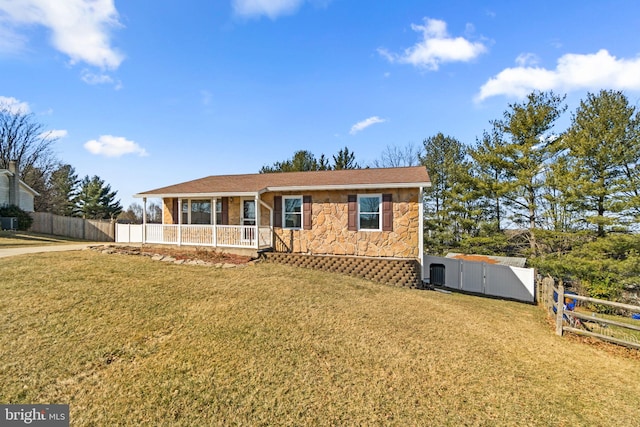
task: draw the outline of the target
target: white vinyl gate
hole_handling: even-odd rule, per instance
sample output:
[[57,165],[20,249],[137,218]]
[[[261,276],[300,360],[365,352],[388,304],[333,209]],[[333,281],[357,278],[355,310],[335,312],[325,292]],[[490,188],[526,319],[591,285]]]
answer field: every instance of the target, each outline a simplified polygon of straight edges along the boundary
[[142,224],[116,224],[115,235],[115,242],[120,243],[142,243]]
[[522,268],[464,260],[431,256],[425,255],[423,266],[423,277],[427,282],[463,291],[517,300],[531,303],[535,302],[535,270],[530,268]]

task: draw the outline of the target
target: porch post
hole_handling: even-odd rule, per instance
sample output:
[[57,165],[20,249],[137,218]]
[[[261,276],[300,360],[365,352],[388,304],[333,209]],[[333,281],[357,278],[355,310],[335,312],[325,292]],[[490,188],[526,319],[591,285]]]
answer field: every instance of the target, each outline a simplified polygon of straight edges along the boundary
[[146,240],[146,223],[147,217],[146,219],[147,203],[147,198],[143,196],[143,204],[142,225],[142,244],[145,244]]
[[256,237],[255,248],[259,250],[260,241],[260,237],[259,233],[260,229],[260,215],[261,207],[260,203],[259,194],[255,194],[255,207],[256,211],[255,214],[256,218],[255,233]]
[[213,197],[211,201],[212,205],[211,206],[211,212],[212,218],[211,222],[213,225],[213,237],[212,242],[214,247],[217,247],[217,198]]
[[424,188],[420,186],[419,193],[419,204],[418,202],[419,210],[418,238],[419,250],[420,278],[421,281],[420,286],[422,286],[422,282],[424,279]]
[[178,246],[181,246],[181,235],[182,215],[182,199],[178,197],[178,227],[177,242]]

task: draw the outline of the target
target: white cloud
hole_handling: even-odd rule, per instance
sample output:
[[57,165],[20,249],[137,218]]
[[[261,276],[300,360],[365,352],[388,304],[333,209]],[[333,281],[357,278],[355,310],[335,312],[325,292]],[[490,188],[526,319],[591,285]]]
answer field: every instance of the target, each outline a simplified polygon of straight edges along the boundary
[[539,59],[536,54],[530,53],[523,53],[519,55],[518,56],[515,61],[516,63],[519,67],[534,66],[538,64],[539,63]]
[[71,64],[82,62],[105,69],[116,69],[124,59],[123,55],[112,47],[110,33],[113,28],[121,27],[113,0],[66,0],[62,1],[40,0],[0,0],[0,23],[4,28],[4,32],[10,31],[13,38],[17,40],[23,40],[23,36],[19,32],[19,27],[27,27],[33,25],[41,25],[51,30],[51,42],[56,49],[69,56]]
[[52,131],[47,131],[41,134],[40,138],[51,140],[56,140],[67,136],[69,131],[65,130],[50,130]]
[[133,141],[127,140],[126,138],[109,135],[102,135],[96,140],[91,140],[85,143],[84,146],[90,153],[97,155],[102,155],[108,157],[119,157],[126,154],[137,154],[140,156],[147,156],[148,154],[146,150]]
[[[383,48],[378,49],[379,54],[391,62],[405,63],[435,71],[439,68],[440,64],[448,62],[467,62],[474,59],[487,50],[486,46],[479,42],[472,42],[462,37],[451,38],[447,32],[447,24],[441,20],[424,18],[425,25],[412,24],[411,28],[417,32],[422,32],[422,40],[400,54],[392,53]],[[473,28],[467,26],[468,31]]]
[[387,121],[376,116],[373,116],[357,123],[352,126],[349,133],[353,135],[363,130],[368,127],[377,123],[383,123]]
[[245,17],[257,17],[262,15],[266,15],[271,19],[275,19],[279,16],[293,13],[300,7],[304,0],[233,0],[232,3],[234,14]]
[[81,71],[81,79],[86,83],[91,85],[104,84],[112,84],[116,90],[122,89],[122,83],[120,80],[116,80],[108,74],[100,73],[99,74],[93,73],[86,69]]
[[27,43],[27,38],[22,35],[18,34],[10,29],[2,26],[3,22],[1,15],[0,16],[0,52],[2,52],[14,54],[22,51],[25,47]]
[[8,97],[0,96],[0,108],[5,109],[14,114],[19,113],[26,114],[30,113],[30,108],[27,102],[23,102],[13,97]]
[[551,90],[569,91],[586,89],[591,90],[607,89],[624,90],[640,90],[640,57],[632,59],[618,59],[607,51],[603,49],[594,54],[565,54],[558,59],[556,68],[552,70],[536,67],[528,66],[520,62],[518,67],[505,69],[490,79],[480,88],[480,92],[476,97],[476,101],[481,101],[490,97],[499,95],[523,97],[534,90],[546,91]]

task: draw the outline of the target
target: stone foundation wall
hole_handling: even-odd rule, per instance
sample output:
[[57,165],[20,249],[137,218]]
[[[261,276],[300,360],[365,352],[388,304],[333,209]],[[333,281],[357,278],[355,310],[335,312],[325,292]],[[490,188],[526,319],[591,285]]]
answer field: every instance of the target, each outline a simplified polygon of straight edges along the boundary
[[345,256],[311,255],[270,252],[263,254],[269,262],[340,273],[362,278],[384,284],[395,286],[414,288],[421,288],[420,265],[416,259],[403,259],[373,258]]

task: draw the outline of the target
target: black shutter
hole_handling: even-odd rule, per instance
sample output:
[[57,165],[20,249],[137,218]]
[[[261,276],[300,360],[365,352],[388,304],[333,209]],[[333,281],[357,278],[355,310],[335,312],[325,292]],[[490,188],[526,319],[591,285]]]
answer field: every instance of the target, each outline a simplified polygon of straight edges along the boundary
[[222,197],[221,200],[222,207],[221,216],[222,224],[219,225],[228,225],[229,223],[229,198],[227,197]]
[[393,231],[393,211],[392,198],[392,194],[382,194],[382,231]]
[[357,195],[348,195],[348,231],[357,231],[357,223],[358,225],[357,216]]
[[177,198],[173,198],[172,201],[172,222],[173,224],[177,224],[179,223],[178,218],[179,220],[179,217],[178,200]]
[[312,227],[312,200],[311,196],[303,196],[303,230],[310,230]]
[[274,196],[274,217],[273,221],[274,221],[273,227],[282,227],[282,196]]

